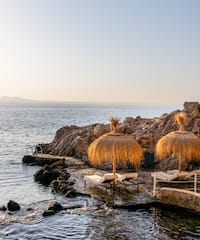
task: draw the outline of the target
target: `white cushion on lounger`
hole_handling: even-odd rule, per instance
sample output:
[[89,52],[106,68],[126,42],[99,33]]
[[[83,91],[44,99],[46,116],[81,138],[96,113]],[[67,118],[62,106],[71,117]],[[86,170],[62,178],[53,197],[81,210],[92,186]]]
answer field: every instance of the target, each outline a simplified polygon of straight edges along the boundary
[[[105,174],[103,175],[105,176],[93,175],[86,175],[84,176],[84,180],[87,185],[89,184],[90,185],[97,185],[105,182],[109,182],[115,179],[115,178],[113,174],[114,173],[107,173]],[[116,179],[119,181],[121,181],[125,179],[125,176],[121,175],[117,173],[116,174]]]
[[[107,181],[111,181],[115,179],[114,175],[112,174],[114,173],[108,173],[104,174],[103,178],[103,182]],[[126,177],[120,174],[116,173],[116,179],[119,181],[123,181],[125,178]]]
[[164,180],[169,181],[176,179],[178,176],[179,172],[178,170],[175,172],[171,173],[159,172],[155,172],[151,174],[152,177],[156,176],[156,179],[160,180]]
[[[100,184],[105,182],[109,182],[115,179],[114,175],[112,174],[114,173],[107,173],[102,176],[96,175],[85,175],[84,178],[85,183],[91,185],[95,185]],[[122,175],[123,174],[120,174],[116,173],[116,177],[117,181],[121,182],[122,181],[126,179],[132,179],[130,178],[134,179],[138,177],[138,173],[126,173]]]
[[87,184],[91,184],[94,185],[102,183],[103,179],[103,177],[98,175],[86,175],[85,177],[84,175],[84,180]]
[[136,179],[138,177],[138,173],[136,172],[132,172],[134,173],[126,173],[122,175],[126,178],[124,179]]

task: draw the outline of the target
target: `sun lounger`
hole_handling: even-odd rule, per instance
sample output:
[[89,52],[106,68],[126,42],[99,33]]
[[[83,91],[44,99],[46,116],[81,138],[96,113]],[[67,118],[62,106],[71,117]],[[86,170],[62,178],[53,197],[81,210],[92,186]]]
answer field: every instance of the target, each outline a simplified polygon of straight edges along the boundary
[[138,173],[132,173],[118,174],[117,172],[115,177],[113,174],[114,173],[107,173],[102,176],[96,175],[86,175],[84,176],[84,180],[85,186],[88,185],[96,185],[104,183],[113,181],[115,179],[119,182],[121,182],[126,179],[136,179],[138,175]]
[[195,192],[197,192],[198,191],[197,184],[198,183],[200,179],[198,181],[198,175],[200,175],[200,170],[194,170],[190,172],[184,171],[179,172],[178,170],[173,170],[171,171],[167,171],[167,173],[163,172],[155,172],[151,173],[151,175],[154,179],[153,180],[153,190],[152,192],[153,196],[156,196],[156,193],[159,188],[159,186],[157,186],[157,182],[160,186],[163,186],[163,184],[168,187],[170,185],[174,187],[184,189],[191,190]]
[[169,170],[167,173],[163,172],[155,172],[151,173],[152,178],[153,177],[156,177],[157,180],[170,181],[171,181],[177,178],[179,173],[179,171],[177,170],[173,170],[170,172]]

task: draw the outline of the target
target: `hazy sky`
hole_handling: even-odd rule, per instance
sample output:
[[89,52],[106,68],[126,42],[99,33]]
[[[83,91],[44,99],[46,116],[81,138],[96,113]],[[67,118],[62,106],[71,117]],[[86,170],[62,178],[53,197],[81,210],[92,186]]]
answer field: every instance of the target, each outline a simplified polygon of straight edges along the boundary
[[40,100],[73,101],[111,102],[167,102],[200,101],[200,0],[194,0],[55,0],[0,0],[0,96],[15,96]]

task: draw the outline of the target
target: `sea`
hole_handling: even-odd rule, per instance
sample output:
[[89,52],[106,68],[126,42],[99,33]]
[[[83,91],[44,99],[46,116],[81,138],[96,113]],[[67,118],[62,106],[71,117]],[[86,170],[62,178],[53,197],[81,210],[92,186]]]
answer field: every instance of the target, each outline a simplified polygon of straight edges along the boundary
[[[30,103],[28,104],[0,104],[0,206],[6,206],[9,200],[17,201],[21,207],[20,211],[13,213],[6,211],[0,211],[0,240],[41,240],[45,239],[52,240],[70,239],[113,240],[121,239],[140,240],[144,239],[149,240],[167,240],[171,239],[182,240],[195,240],[200,239],[200,217],[196,215],[183,210],[157,207],[152,207],[148,209],[129,210],[125,209],[113,209],[105,205],[100,208],[96,207],[95,200],[89,199],[85,196],[73,198],[66,198],[61,195],[55,195],[50,191],[49,187],[45,187],[35,182],[33,175],[40,168],[37,166],[27,166],[22,164],[22,160],[23,156],[30,152],[30,147],[37,145],[39,143],[47,143],[52,141],[58,129],[67,125],[72,125],[83,126],[95,123],[108,123],[110,116],[115,116],[122,120],[127,117],[134,117],[139,116],[147,118],[157,117],[164,114],[184,107],[180,104],[169,105],[159,104],[99,104],[77,103]],[[81,204],[81,208],[62,211],[53,216],[43,217],[42,213],[47,207],[49,203],[55,200],[64,205],[72,205]]]

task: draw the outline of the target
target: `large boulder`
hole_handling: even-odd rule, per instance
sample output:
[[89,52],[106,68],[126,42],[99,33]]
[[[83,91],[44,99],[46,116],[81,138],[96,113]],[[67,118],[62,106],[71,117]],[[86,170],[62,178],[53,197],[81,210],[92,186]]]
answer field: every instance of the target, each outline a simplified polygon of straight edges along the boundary
[[91,125],[82,127],[72,126],[67,126],[58,130],[56,133],[54,140],[49,144],[42,144],[43,152],[55,155],[64,156],[71,156],[87,160],[87,150],[90,143],[103,134],[109,131],[109,125],[99,124],[95,124]]
[[200,104],[197,102],[185,102],[184,105],[184,111],[185,111],[187,115],[187,119],[186,124],[188,130],[192,131],[199,136],[200,136]]
[[39,170],[34,174],[35,181],[39,182],[45,185],[49,185],[51,182],[55,180],[59,177],[65,180],[65,181],[69,179],[70,175],[70,174],[61,167],[55,168],[53,164],[51,165],[46,165]]

